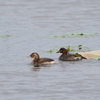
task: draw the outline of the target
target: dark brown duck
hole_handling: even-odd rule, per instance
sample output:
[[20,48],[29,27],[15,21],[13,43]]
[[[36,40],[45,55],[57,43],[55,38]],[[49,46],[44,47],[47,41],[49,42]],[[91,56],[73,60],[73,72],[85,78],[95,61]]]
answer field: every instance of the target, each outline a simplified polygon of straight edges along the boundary
[[69,54],[67,49],[63,48],[62,48],[56,53],[62,53],[62,54],[59,58],[59,60],[66,61],[76,61],[81,60],[81,57],[80,57],[75,54]]
[[40,65],[44,64],[48,65],[49,64],[55,64],[56,63],[53,59],[49,58],[40,58],[39,54],[35,52],[33,53],[29,56],[27,57],[31,58],[35,58],[34,59],[31,63],[32,64]]

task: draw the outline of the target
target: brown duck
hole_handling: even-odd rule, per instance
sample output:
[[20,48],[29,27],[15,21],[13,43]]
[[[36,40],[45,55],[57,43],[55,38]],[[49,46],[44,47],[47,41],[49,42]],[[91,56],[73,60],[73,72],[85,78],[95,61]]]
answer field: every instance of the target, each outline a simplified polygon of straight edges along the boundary
[[76,61],[81,60],[81,57],[80,57],[75,54],[69,54],[67,49],[63,48],[59,48],[61,49],[56,53],[62,53],[62,54],[59,58],[59,60],[66,61]]
[[32,64],[40,65],[47,64],[45,65],[54,64],[56,63],[53,59],[49,58],[40,58],[39,54],[35,52],[33,53],[29,56],[27,57],[31,58],[35,58],[34,59],[31,63]]

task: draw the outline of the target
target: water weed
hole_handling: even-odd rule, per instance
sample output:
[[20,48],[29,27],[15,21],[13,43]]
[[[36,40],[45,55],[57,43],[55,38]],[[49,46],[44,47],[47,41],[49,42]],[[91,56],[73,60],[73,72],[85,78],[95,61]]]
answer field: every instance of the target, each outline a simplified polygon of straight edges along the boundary
[[67,33],[60,35],[48,36],[46,37],[51,38],[72,38],[85,37],[93,37],[97,35],[99,33]]

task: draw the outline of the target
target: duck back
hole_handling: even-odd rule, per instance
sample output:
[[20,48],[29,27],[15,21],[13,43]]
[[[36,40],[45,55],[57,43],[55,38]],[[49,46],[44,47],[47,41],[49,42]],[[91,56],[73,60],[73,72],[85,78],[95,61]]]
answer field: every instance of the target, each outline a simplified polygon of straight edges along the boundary
[[41,63],[44,62],[50,62],[55,60],[48,58],[41,58],[37,61]]
[[47,58],[40,58],[36,60],[33,60],[33,64],[55,64],[56,63],[53,59]]
[[77,61],[81,59],[81,57],[76,56],[78,55],[72,54],[68,54],[66,55],[61,55],[59,58],[59,60],[68,61]]

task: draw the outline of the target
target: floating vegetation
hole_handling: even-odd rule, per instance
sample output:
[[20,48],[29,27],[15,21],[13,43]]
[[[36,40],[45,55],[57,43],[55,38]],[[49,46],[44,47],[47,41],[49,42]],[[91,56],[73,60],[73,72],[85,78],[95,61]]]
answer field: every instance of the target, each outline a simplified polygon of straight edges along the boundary
[[83,59],[87,59],[81,55],[82,54],[77,53],[75,54]]
[[50,38],[67,38],[65,37],[70,38],[85,37],[93,37],[97,35],[99,33],[67,33],[60,35],[48,36]]
[[14,35],[0,35],[0,37],[12,37]]
[[[76,46],[67,46],[63,47],[65,48],[69,51],[76,51],[79,52],[75,54],[83,58],[84,59],[89,59],[100,60],[100,50],[92,51],[86,47],[81,46],[83,45],[77,45],[79,46],[74,47]],[[56,52],[62,47],[59,47],[59,49],[52,49],[48,51],[44,51],[44,52],[51,53]],[[83,53],[83,51],[84,51],[84,52]]]
[[94,57],[96,58],[91,58],[95,60],[100,60],[100,57]]
[[83,52],[79,52],[77,53],[76,54],[81,56],[87,59],[91,59],[100,60],[100,50],[97,50],[93,51]]
[[[65,47],[68,51],[72,52],[79,51],[91,51],[89,48],[81,45],[77,45],[79,46],[64,46],[64,49]],[[55,47],[58,49],[51,49],[47,51],[42,51],[44,52],[51,53],[56,52],[62,47]]]
[[42,51],[48,53],[52,53],[57,51],[57,49],[51,49],[47,51]]
[[78,49],[81,50],[82,50],[82,45],[78,45]]

